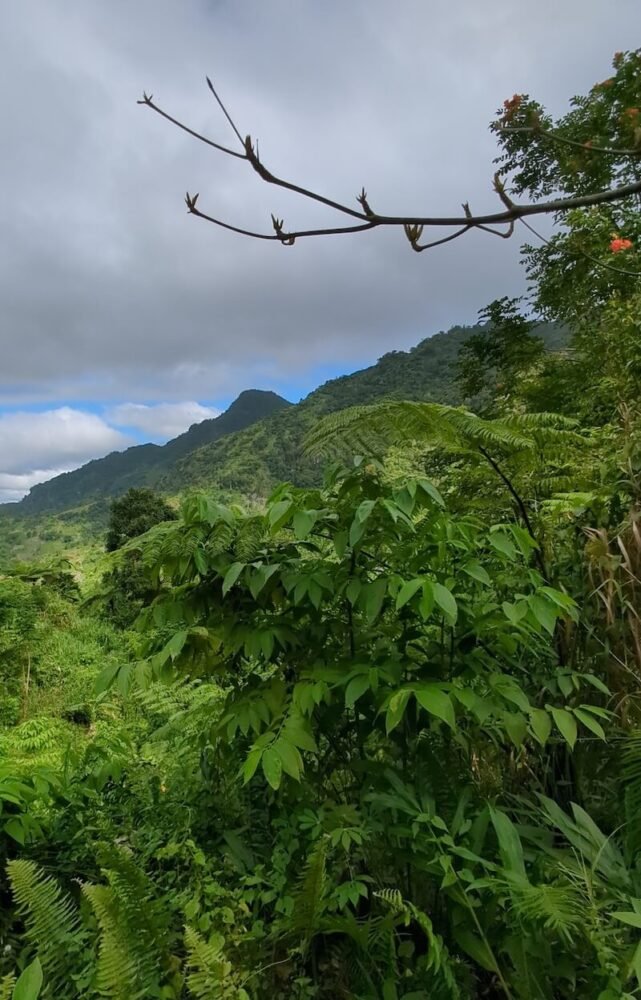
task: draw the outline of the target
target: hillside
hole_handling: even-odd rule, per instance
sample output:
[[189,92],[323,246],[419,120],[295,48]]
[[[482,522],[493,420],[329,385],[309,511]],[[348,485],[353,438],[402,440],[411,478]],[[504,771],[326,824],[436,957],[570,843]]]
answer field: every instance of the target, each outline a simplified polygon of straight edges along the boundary
[[[302,486],[316,484],[321,476],[318,464],[302,454],[302,443],[307,430],[325,414],[352,406],[370,403],[384,397],[434,401],[455,405],[463,402],[454,377],[454,364],[464,343],[479,327],[457,327],[425,339],[411,350],[390,352],[369,368],[328,381],[299,403],[222,440],[198,449],[178,461],[158,483],[161,488],[171,493],[190,488],[218,488],[250,495],[265,496],[280,481],[292,481]],[[544,325],[535,330],[551,351],[566,345],[567,337],[558,326]]]
[[[278,481],[289,480],[305,486],[319,481],[319,467],[301,452],[305,433],[323,414],[386,397],[431,400],[453,404],[462,402],[454,377],[454,365],[461,347],[478,328],[458,326],[425,339],[409,351],[392,351],[367,368],[326,382],[295,406],[271,391],[245,390],[220,417],[197,424],[165,445],[145,444],[110,454],[32,488],[28,496],[18,504],[0,508],[0,519],[3,523],[0,550],[16,550],[16,538],[20,538],[20,551],[27,555],[49,536],[55,550],[61,540],[74,547],[105,527],[109,498],[133,486],[149,485],[174,495],[193,488],[209,488],[263,498]],[[560,348],[566,339],[557,326],[543,326],[537,330],[551,350]]]
[[233,432],[241,430],[279,410],[292,405],[274,392],[258,390],[245,390],[221,416],[191,426],[187,431],[163,445],[147,444],[132,447],[122,452],[114,452],[103,458],[94,460],[78,469],[58,476],[44,483],[36,485],[18,506],[20,514],[70,509],[95,498],[118,495],[135,486],[154,486],[180,458],[200,447],[217,441]]

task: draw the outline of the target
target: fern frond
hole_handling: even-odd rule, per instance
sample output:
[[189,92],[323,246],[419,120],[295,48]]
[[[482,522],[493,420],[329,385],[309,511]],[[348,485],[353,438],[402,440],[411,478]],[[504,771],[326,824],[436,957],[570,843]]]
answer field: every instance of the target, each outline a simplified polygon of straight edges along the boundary
[[291,919],[291,928],[302,935],[304,949],[308,947],[312,938],[319,928],[321,915],[324,909],[327,882],[326,875],[326,838],[320,838],[312,849],[307,859],[302,878],[295,895]]
[[17,859],[8,862],[7,871],[19,914],[23,917],[26,927],[26,939],[35,944],[48,981],[53,988],[68,980],[72,972],[78,972],[78,962],[85,940],[85,934],[81,926],[78,909],[72,899],[64,893],[54,878],[47,875],[30,860]]
[[462,454],[484,448],[499,447],[511,452],[528,451],[547,443],[558,447],[582,440],[572,429],[572,422],[555,414],[523,414],[497,420],[486,420],[465,409],[434,403],[388,401],[383,403],[350,408],[326,417],[305,438],[305,450],[312,455],[334,455],[346,452],[380,455],[393,445],[405,445],[417,441]]
[[82,888],[83,893],[90,903],[97,920],[100,932],[96,973],[96,985],[102,996],[120,1000],[129,1000],[139,994],[140,982],[136,960],[130,950],[129,929],[120,922],[119,909],[112,890],[109,886],[84,884]]
[[157,995],[168,950],[166,925],[168,917],[152,897],[152,889],[145,875],[123,850],[107,847],[101,853],[108,885],[82,885],[82,892],[93,908],[100,931],[97,975],[98,985],[104,996],[120,1000]]
[[188,926],[185,929],[185,942],[187,953],[187,984],[191,994],[199,1000],[213,1000],[231,995],[225,989],[232,971],[232,965],[224,956],[224,938],[220,935],[214,935],[207,941],[194,929]]
[[9,974],[0,980],[0,1000],[11,1000],[12,995],[16,980],[15,976],[13,974]]
[[537,885],[521,880],[509,880],[505,883],[509,895],[511,909],[517,918],[527,924],[542,926],[545,930],[554,932],[570,942],[580,934],[584,919],[585,901],[575,887],[566,885],[541,884]]
[[403,898],[400,890],[387,888],[378,891],[373,894],[390,908],[397,922],[407,926],[412,922],[417,925],[424,934],[427,944],[427,952],[422,963],[423,968],[433,979],[431,996],[447,996],[448,1000],[459,1000],[461,995],[454,969],[454,962],[441,936],[434,931],[433,923],[427,914],[418,907]]

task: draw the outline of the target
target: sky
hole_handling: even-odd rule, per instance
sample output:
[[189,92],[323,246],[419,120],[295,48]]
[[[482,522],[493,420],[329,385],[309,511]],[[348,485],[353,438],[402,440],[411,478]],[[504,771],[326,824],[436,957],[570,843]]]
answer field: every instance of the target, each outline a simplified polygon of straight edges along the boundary
[[166,441],[196,421],[216,415],[245,388],[272,389],[295,401],[329,377],[371,364],[387,350],[404,349],[453,324],[475,322],[479,309],[498,296],[524,291],[517,240],[502,241],[480,233],[421,255],[414,254],[400,233],[391,231],[299,242],[293,247],[248,240],[187,215],[184,191],[200,192],[199,208],[236,224],[269,231],[272,211],[293,228],[331,220],[326,211],[262,183],[247,164],[215,152],[136,103],[145,89],[168,112],[225,145],[236,141],[204,83],[211,76],[242,131],[258,138],[261,158],[274,172],[351,204],[363,185],[375,210],[389,213],[457,214],[464,200],[477,212],[496,209],[491,183],[496,146],[487,128],[498,106],[515,92],[530,93],[556,114],[568,109],[568,99],[608,75],[613,52],[641,44],[641,7],[637,0],[512,0],[236,0],[21,0],[1,5],[0,64],[2,71],[0,195],[0,501],[18,500],[34,483],[141,440]]

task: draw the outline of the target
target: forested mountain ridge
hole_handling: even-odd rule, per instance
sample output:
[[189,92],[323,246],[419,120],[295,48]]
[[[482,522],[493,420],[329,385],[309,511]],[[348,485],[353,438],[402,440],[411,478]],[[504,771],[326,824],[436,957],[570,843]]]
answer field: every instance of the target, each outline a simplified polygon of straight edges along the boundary
[[60,475],[46,482],[35,486],[19,505],[20,511],[26,513],[69,509],[90,500],[119,494],[134,486],[153,485],[174,462],[194,449],[242,429],[280,409],[286,408],[291,404],[274,392],[261,390],[246,390],[240,394],[227,410],[215,418],[192,425],[187,431],[163,445],[144,444],[91,461],[78,469]]
[[[116,452],[38,485],[11,511],[20,514],[62,511],[125,492],[129,487],[153,486],[175,493],[191,487],[207,485],[251,494],[266,494],[278,480],[291,479],[305,486],[317,478],[316,465],[301,453],[302,438],[314,419],[325,413],[387,397],[434,401],[452,404],[463,402],[454,378],[454,366],[460,349],[479,326],[458,326],[424,339],[408,351],[391,351],[368,368],[327,381],[295,406],[272,391],[245,390],[221,416],[192,425],[189,430],[161,446],[149,443]],[[566,344],[565,334],[555,325],[544,325],[536,330],[552,351]]]
[[[423,340],[409,351],[395,351],[385,354],[371,367],[326,382],[295,406],[274,414],[244,430],[192,452],[177,462],[159,482],[160,488],[172,492],[191,487],[211,487],[265,496],[279,481],[288,480],[302,486],[310,486],[319,480],[319,467],[317,462],[303,454],[302,443],[306,433],[321,416],[352,406],[372,403],[384,398],[408,399],[457,405],[464,401],[455,377],[455,365],[461,348],[471,336],[481,330],[480,326],[456,326]],[[543,324],[533,332],[542,338],[548,350],[555,351],[567,345],[567,334],[555,324]]]

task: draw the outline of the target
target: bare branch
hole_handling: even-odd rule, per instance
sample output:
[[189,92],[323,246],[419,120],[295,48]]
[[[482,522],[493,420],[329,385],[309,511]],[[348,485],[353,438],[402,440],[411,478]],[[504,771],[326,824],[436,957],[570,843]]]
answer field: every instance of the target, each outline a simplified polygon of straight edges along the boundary
[[272,216],[275,233],[262,233],[235,226],[201,211],[196,207],[195,200],[199,197],[187,194],[185,198],[189,213],[224,229],[257,239],[266,241],[279,242],[285,245],[293,245],[296,239],[310,237],[330,235],[338,235],[362,232],[376,227],[375,223],[369,222],[359,225],[343,227],[303,230],[292,233],[287,233],[282,230],[282,221]]
[[[246,161],[264,182],[294,193],[359,221],[354,225],[285,231],[283,220],[272,215],[273,233],[263,233],[232,225],[199,210],[196,205],[197,196],[185,198],[189,213],[225,229],[257,239],[274,241],[291,246],[300,238],[358,233],[382,227],[402,228],[413,250],[419,252],[455,240],[474,228],[507,240],[513,235],[516,222],[535,215],[559,215],[572,209],[605,204],[641,194],[641,180],[602,191],[528,204],[517,204],[509,196],[499,172],[494,175],[493,187],[503,206],[503,210],[482,215],[472,215],[468,202],[463,205],[463,216],[399,216],[383,215],[373,211],[363,188],[357,198],[359,210],[273,174],[260,159],[257,148],[249,135],[244,140],[209,78],[206,79],[209,88],[244,150],[240,153],[213,141],[185,125],[155,104],[151,95],[144,94],[139,104],[143,104],[190,135],[223,153]],[[454,228],[456,232],[422,245],[420,239],[425,228]],[[576,143],[534,126],[527,128],[505,130],[537,132],[545,136],[585,148],[581,143]],[[640,155],[635,151],[609,150],[592,147],[596,151]],[[503,231],[495,226],[506,226]]]

